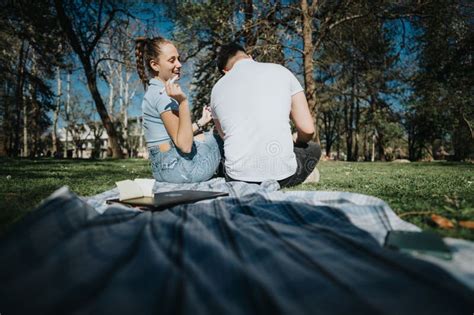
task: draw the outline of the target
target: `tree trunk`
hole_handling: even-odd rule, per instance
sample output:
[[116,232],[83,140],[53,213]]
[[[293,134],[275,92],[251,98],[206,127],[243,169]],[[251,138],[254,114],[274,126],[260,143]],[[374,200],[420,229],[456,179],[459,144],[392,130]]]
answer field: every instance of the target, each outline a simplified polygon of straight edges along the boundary
[[360,112],[360,103],[358,98],[356,96],[355,103],[356,101],[355,116],[355,139],[354,150],[354,154],[353,156],[355,161],[358,161],[359,153],[359,132]]
[[141,152],[144,148],[144,136],[143,121],[143,117],[140,119],[138,116],[137,119],[137,124],[139,124],[139,149]]
[[[29,101],[31,117],[29,118],[30,122],[28,125],[30,142],[29,155],[33,158],[40,153],[40,136],[41,132],[40,127],[41,123],[40,122],[41,118],[40,111],[40,106],[37,100],[37,86],[34,81],[29,83],[30,96]],[[31,73],[33,77],[37,77],[37,57],[34,51],[32,51],[31,62]]]
[[353,91],[351,91],[351,95],[350,100],[346,100],[345,112],[346,132],[346,146],[347,160],[349,161],[353,161],[353,132],[354,110],[354,100]]
[[331,110],[326,112],[322,112],[322,120],[324,127],[324,131],[323,135],[325,142],[325,147],[326,157],[330,157],[331,150],[333,145],[337,138],[337,128],[339,121],[338,114]]
[[315,128],[314,141],[320,145],[320,139],[318,127],[318,108],[315,96],[316,84],[313,71],[314,67],[313,52],[314,54],[313,33],[312,21],[314,10],[308,6],[307,0],[301,0],[301,6],[303,25],[303,59],[304,77],[306,97],[307,99],[310,112],[314,115],[315,123]]
[[119,63],[117,67],[117,73],[119,81],[119,85],[118,89],[119,93],[118,97],[119,97],[119,120],[121,127],[121,131],[122,145],[124,148],[126,153],[126,157],[128,154],[128,150],[126,140],[126,124],[125,119],[126,113],[125,115],[126,110],[124,106],[124,88],[123,71],[123,67],[121,63]]
[[112,150],[112,158],[123,158],[123,153],[118,141],[118,135],[108,114],[101,97],[99,92],[97,88],[96,78],[95,74],[93,75],[90,70],[86,70],[86,75],[88,82],[88,86],[96,105],[97,110],[102,121],[105,129],[107,133],[110,146]]
[[366,128],[364,129],[363,138],[363,149],[362,147],[363,153],[364,161],[369,161],[368,146],[368,133]]
[[[22,156],[24,157],[28,157],[28,109],[28,102],[25,100],[23,100],[23,145]],[[30,89],[31,91],[31,87],[27,87]],[[30,84],[26,85],[29,86],[29,85]]]
[[378,137],[377,136],[378,140],[377,145],[378,150],[379,158],[381,161],[386,161],[385,153],[385,149],[383,144],[384,138],[383,132],[382,134],[380,130],[377,131]]
[[109,81],[109,91],[108,106],[108,110],[110,114],[111,119],[113,122],[113,114],[114,96],[114,90],[113,81],[111,78]]
[[14,128],[14,136],[12,150],[11,155],[18,156],[20,149],[20,141],[21,119],[21,111],[23,110],[24,94],[23,87],[24,89],[25,73],[25,60],[28,52],[28,48],[26,43],[23,40],[20,49],[19,56],[16,87],[16,94],[15,92],[16,100],[16,122]]
[[[120,76],[119,84],[120,88],[120,105],[122,124],[122,135],[123,141],[129,158],[131,156],[130,151],[130,145],[128,139],[128,109],[129,101],[128,103],[129,93],[129,78],[127,70],[123,71],[124,67],[120,64],[119,68]],[[125,82],[123,77],[125,73]]]
[[30,154],[32,157],[39,156],[43,153],[41,146],[41,127],[40,118],[41,114],[40,105],[37,100],[37,87],[35,84],[33,87],[33,91],[31,103],[32,109],[32,120],[33,118],[32,124],[33,128],[32,150],[30,150]]
[[64,157],[67,158],[67,153],[69,145],[68,136],[68,132],[70,127],[69,124],[69,116],[70,100],[70,96],[71,76],[71,71],[68,71],[66,85],[67,83],[66,92],[66,96],[65,117],[65,140],[64,153]]
[[[110,77],[108,80],[109,91],[108,104],[108,112],[110,119],[113,123],[117,121],[117,120],[114,114],[114,109],[115,91],[114,80],[117,76],[119,72],[115,70],[115,69],[110,60],[108,60],[107,63],[108,71],[110,75]],[[110,143],[109,141],[109,147],[111,151]]]
[[57,128],[60,109],[61,101],[62,86],[62,82],[60,74],[60,67],[57,67],[57,92],[56,107],[53,114],[53,127],[52,138],[53,154],[57,153],[59,150],[59,145],[57,137]]
[[375,145],[376,137],[375,133],[372,137],[371,154],[371,162],[374,162],[375,160]]
[[351,100],[349,106],[349,116],[348,120],[349,124],[348,124],[347,145],[347,156],[348,161],[354,161],[353,149],[354,137],[354,130],[353,126],[354,118],[354,106],[353,99],[351,96]]
[[11,124],[10,101],[10,92],[9,83],[6,79],[4,82],[4,118],[2,122],[2,132],[0,133],[2,148],[0,148],[0,155],[7,154],[9,153],[9,145],[11,138]]

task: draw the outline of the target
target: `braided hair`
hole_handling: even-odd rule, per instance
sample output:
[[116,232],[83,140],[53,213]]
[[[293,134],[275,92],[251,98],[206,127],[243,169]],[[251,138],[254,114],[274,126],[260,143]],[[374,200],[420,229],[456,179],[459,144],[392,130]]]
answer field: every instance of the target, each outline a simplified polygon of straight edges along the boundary
[[[137,66],[137,71],[145,90],[149,84],[149,73],[156,77],[157,73],[151,68],[150,61],[153,59],[158,59],[161,53],[161,46],[166,43],[171,43],[170,41],[162,37],[147,38],[145,37],[139,37],[135,39],[135,51]],[[146,65],[148,69],[148,74],[145,66]]]

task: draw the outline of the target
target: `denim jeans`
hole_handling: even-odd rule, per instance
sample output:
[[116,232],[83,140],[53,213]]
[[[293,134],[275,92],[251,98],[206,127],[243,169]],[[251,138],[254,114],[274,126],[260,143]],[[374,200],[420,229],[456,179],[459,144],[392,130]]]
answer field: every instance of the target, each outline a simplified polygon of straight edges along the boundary
[[182,153],[170,140],[171,148],[168,152],[162,152],[156,147],[149,148],[149,155],[153,175],[156,180],[161,182],[182,183],[187,183],[200,182],[208,180],[213,176],[220,162],[221,156],[216,138],[212,132],[204,133],[205,140],[201,141],[194,139],[191,152],[189,153]]

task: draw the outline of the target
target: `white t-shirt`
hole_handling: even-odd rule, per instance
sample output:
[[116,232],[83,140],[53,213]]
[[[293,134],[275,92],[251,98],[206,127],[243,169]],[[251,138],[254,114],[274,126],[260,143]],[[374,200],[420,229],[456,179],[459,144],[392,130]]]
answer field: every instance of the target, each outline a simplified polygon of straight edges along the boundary
[[241,59],[235,63],[232,69],[217,82],[212,91],[211,98],[211,107],[213,115],[218,120],[225,135],[224,140],[225,166],[227,174],[232,178],[238,180],[259,182],[271,179],[279,180],[289,177],[296,172],[297,164],[293,149],[293,143],[290,124],[291,96],[304,90],[294,75],[286,68],[277,64],[256,62],[251,59]]

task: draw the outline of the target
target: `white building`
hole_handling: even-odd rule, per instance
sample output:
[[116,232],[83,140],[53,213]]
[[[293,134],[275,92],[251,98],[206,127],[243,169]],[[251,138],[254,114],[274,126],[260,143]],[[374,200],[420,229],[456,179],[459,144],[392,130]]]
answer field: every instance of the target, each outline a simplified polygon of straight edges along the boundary
[[[58,138],[61,143],[63,150],[58,155],[65,156],[69,158],[90,158],[94,153],[96,158],[105,158],[111,155],[108,146],[108,136],[100,121],[93,124],[82,124],[76,125],[66,133],[65,127],[58,129]],[[148,157],[143,134],[142,116],[128,118],[128,130],[126,140],[124,139],[122,146],[125,155],[132,157],[144,158]],[[122,130],[116,130],[120,133]],[[129,147],[129,153],[126,147]]]

